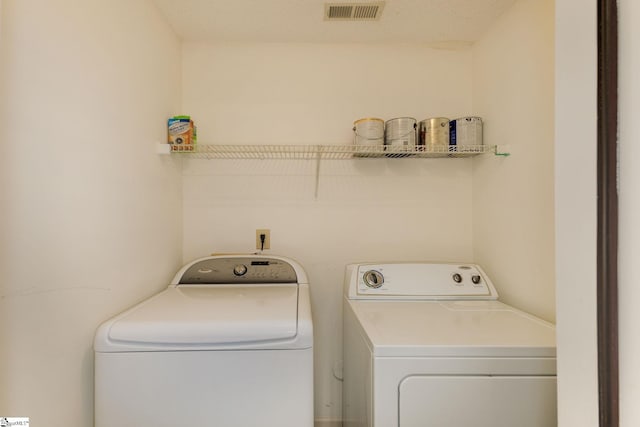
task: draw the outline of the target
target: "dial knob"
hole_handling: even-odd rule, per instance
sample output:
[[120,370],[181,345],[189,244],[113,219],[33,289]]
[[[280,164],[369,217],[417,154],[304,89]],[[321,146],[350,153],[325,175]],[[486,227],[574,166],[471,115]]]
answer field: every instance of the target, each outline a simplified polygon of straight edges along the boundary
[[241,264],[237,264],[239,265],[234,266],[233,271],[234,275],[238,276],[242,276],[247,273],[247,269],[246,265]]
[[481,281],[481,276],[479,275],[473,275],[472,274],[471,279],[474,284],[479,284]]
[[375,270],[370,270],[365,272],[363,278],[365,285],[370,288],[375,288],[373,289],[379,288],[383,285],[384,281],[384,276],[379,272]]
[[462,280],[462,276],[458,273],[454,273],[452,277],[455,282],[457,283],[461,283],[463,279]]

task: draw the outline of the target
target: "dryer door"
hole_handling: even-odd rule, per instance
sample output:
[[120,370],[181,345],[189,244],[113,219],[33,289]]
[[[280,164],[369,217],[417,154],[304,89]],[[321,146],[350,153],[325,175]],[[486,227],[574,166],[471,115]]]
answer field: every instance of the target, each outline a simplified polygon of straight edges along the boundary
[[420,427],[429,426],[452,427],[464,426],[483,427],[548,427],[557,425],[556,414],[556,376],[410,376],[401,382],[399,389],[399,427]]

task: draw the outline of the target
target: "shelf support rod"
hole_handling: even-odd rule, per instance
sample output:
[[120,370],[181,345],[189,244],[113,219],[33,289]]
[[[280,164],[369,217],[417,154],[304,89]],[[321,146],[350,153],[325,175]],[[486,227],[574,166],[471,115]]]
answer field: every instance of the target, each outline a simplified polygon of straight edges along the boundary
[[322,148],[321,146],[317,146],[316,155],[316,160],[315,181],[315,185],[314,200],[317,200],[318,196],[320,170],[321,156],[321,152]]

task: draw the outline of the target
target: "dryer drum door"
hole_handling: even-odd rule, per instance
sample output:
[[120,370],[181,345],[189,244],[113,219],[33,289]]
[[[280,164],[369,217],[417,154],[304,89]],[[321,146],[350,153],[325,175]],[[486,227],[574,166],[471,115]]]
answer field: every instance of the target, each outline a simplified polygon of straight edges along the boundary
[[546,427],[556,425],[556,376],[422,376],[415,375],[408,377],[401,382],[399,388],[399,427],[448,426],[501,427]]

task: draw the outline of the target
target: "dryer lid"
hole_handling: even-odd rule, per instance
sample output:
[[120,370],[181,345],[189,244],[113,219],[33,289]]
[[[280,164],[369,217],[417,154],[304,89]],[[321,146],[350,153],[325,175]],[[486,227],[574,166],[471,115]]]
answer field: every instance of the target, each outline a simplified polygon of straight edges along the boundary
[[376,356],[411,357],[556,357],[555,333],[555,326],[540,319],[498,301],[388,301],[346,300],[361,326],[370,347]]
[[108,340],[121,348],[125,346],[138,347],[148,345],[157,350],[160,346],[170,350],[174,346],[183,349],[187,347],[195,349],[215,345],[234,348],[251,348],[251,345],[271,341],[292,339],[297,333],[298,299],[298,284],[263,285],[254,286],[220,285],[211,286],[187,285],[171,287],[138,305],[114,319],[108,330]]

